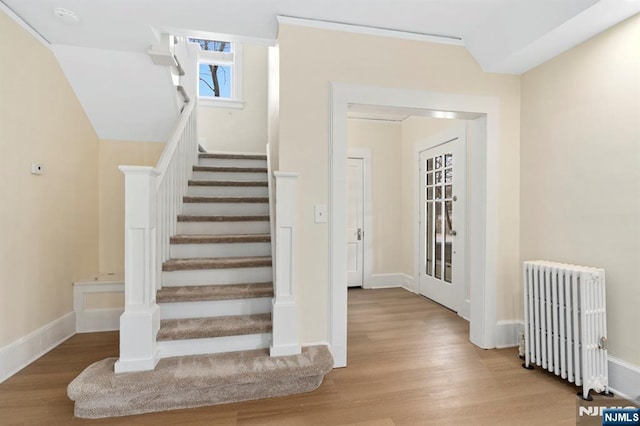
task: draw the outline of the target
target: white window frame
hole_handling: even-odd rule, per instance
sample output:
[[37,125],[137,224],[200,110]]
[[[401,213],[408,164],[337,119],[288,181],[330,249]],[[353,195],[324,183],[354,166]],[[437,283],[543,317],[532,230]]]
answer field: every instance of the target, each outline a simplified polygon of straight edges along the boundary
[[231,96],[229,99],[210,96],[200,96],[199,89],[200,84],[198,82],[198,101],[200,106],[218,107],[240,109],[244,108],[243,95],[243,47],[241,43],[230,42],[230,52],[222,52],[203,50],[199,50],[198,65],[198,79],[200,64],[209,64],[226,66],[230,66],[232,83],[231,90]]

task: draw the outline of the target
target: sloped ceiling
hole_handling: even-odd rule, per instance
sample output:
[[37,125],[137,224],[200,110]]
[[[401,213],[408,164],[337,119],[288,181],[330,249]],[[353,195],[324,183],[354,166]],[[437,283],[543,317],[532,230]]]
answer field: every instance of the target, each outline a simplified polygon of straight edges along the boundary
[[[467,48],[486,72],[521,74],[640,11],[640,0],[325,0],[12,0],[0,0],[52,44],[61,64],[100,137],[126,138],[131,132],[130,122],[133,110],[149,112],[143,129],[128,139],[167,138],[169,126],[162,127],[165,119],[178,117],[173,88],[169,83],[163,89],[156,84],[168,74],[161,67],[153,66],[145,54],[150,45],[156,43],[160,32],[169,30],[198,31],[269,43],[277,39],[278,15],[459,39]],[[81,20],[78,25],[67,25],[55,17],[53,9],[61,7],[75,12]],[[98,74],[94,78],[103,85],[97,88],[82,75],[91,69]],[[154,108],[161,108],[164,103],[165,109],[154,114]],[[100,105],[100,99],[109,105]],[[123,130],[113,130],[119,125]]]

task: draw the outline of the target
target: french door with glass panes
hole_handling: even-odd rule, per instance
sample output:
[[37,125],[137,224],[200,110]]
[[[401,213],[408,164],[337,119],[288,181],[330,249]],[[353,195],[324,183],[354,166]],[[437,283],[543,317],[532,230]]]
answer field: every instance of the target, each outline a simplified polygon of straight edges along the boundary
[[419,293],[457,312],[461,308],[464,297],[464,248],[465,210],[464,206],[465,186],[464,142],[461,137],[457,136],[450,139],[442,139],[439,144],[431,148],[419,151],[419,281]]

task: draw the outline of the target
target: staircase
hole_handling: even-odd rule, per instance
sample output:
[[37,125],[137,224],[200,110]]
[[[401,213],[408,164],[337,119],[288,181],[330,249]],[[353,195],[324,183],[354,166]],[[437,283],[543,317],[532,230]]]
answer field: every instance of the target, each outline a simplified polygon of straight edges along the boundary
[[271,300],[273,296],[271,247],[266,156],[200,153],[183,201],[182,214],[178,215],[177,234],[170,238],[170,258],[162,264],[162,289],[157,292],[156,300],[160,308],[161,323],[157,338],[161,358],[189,355],[267,348],[271,341]]
[[[193,169],[177,220],[175,234],[169,238],[169,258],[162,263],[161,289],[157,291],[155,301],[160,309],[160,326],[155,338],[161,359],[154,369],[142,369],[116,373],[117,358],[108,358],[89,365],[67,388],[68,395],[74,402],[74,412],[77,417],[94,418],[121,416],[282,396],[313,391],[333,367],[333,360],[327,346],[311,346],[296,350],[287,334],[272,333],[272,319],[289,330],[295,330],[296,313],[288,299],[278,303],[274,291],[272,267],[267,163],[266,156],[199,153],[198,163]],[[278,282],[291,286],[291,279],[283,273]],[[144,342],[146,336],[141,332],[139,339]],[[292,225],[284,223],[288,230]]]

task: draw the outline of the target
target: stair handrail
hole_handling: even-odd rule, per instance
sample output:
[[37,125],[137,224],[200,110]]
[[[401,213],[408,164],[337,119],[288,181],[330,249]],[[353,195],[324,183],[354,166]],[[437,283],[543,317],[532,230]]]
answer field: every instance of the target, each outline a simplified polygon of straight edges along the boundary
[[[196,102],[191,100],[183,111],[174,131],[167,144],[156,167],[158,174],[156,192],[157,190],[157,234],[158,276],[160,276],[162,263],[169,258],[169,238],[176,233],[177,217],[182,206],[182,202],[187,190],[188,182],[198,158],[197,115],[194,111]],[[157,290],[161,288],[161,283],[159,279],[156,285]]]

